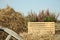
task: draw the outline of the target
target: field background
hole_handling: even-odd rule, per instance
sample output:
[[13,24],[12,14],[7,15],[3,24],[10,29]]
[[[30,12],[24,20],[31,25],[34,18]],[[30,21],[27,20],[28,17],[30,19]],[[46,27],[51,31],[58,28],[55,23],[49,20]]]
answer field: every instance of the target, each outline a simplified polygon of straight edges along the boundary
[[[60,36],[60,20],[57,20],[57,19],[60,15],[58,14],[59,15],[55,15],[55,13],[53,13],[49,12],[48,8],[46,11],[43,10],[37,14],[37,13],[30,11],[27,16],[24,16],[23,13],[19,12],[17,12],[12,8],[9,6],[5,7],[7,8],[0,9],[0,26],[8,28],[14,31],[20,35],[21,35],[24,40],[50,40],[50,39],[53,40],[59,40],[60,38],[59,34]],[[50,35],[44,35],[44,38],[42,35],[42,39],[39,37],[41,36],[35,35],[34,34],[35,37],[32,36],[32,34],[28,34],[28,22],[55,22],[56,24],[55,29],[56,27],[56,34],[55,35],[50,37]],[[5,40],[5,38],[6,38],[8,34],[4,32],[0,32],[0,40]],[[12,37],[10,40],[14,40],[16,39]],[[33,38],[32,39],[32,37],[33,37]],[[56,36],[56,39],[55,38]]]

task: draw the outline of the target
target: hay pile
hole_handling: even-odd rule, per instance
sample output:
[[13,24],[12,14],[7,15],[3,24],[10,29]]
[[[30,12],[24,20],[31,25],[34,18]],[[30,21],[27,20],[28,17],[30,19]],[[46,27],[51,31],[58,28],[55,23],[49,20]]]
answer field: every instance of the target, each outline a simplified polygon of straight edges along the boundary
[[[19,33],[24,31],[26,31],[26,26],[25,26],[25,19],[24,19],[24,16],[20,13],[19,12],[15,12],[11,7],[8,6],[7,8],[4,8],[4,9],[0,9],[0,26],[9,28],[9,29],[11,29],[17,33]],[[2,34],[3,36],[5,36],[5,33],[2,33],[0,32],[0,34]],[[3,37],[2,38],[4,40]],[[4,34],[4,35],[3,34]],[[0,36],[1,37],[1,36]],[[5,37],[4,37],[5,38]]]

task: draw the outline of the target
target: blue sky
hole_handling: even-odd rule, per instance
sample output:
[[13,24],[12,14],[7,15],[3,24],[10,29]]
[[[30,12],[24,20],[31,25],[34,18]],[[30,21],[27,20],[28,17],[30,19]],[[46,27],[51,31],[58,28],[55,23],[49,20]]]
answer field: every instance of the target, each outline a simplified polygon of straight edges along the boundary
[[[48,8],[51,12],[55,12],[56,14],[60,13],[60,0],[0,0],[0,8],[3,8],[7,6],[7,4],[13,8],[17,11],[21,11],[22,12],[26,15],[28,14],[28,11],[32,11],[30,10],[37,12],[35,13],[39,13],[39,11],[43,10],[47,10]],[[59,20],[60,18],[60,17],[58,18]]]

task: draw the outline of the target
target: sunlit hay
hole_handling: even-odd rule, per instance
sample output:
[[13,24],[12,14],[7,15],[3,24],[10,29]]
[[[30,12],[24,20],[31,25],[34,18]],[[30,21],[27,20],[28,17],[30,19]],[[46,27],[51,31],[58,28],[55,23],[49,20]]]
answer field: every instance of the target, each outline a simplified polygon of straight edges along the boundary
[[[8,6],[8,7],[0,10],[0,26],[8,28],[14,31],[19,34],[21,32],[26,32],[25,20],[23,15],[21,13],[17,12],[15,12],[12,8]],[[2,37],[2,40],[4,40],[6,37],[5,36],[8,36],[3,34],[7,34],[6,33],[2,33],[3,35],[2,36],[4,36],[4,38]]]
[[50,33],[52,32],[46,32],[50,34],[43,34],[43,35],[36,33],[38,34],[30,33],[31,34],[26,33],[22,33],[20,34],[23,38],[25,40],[55,40],[55,34]]

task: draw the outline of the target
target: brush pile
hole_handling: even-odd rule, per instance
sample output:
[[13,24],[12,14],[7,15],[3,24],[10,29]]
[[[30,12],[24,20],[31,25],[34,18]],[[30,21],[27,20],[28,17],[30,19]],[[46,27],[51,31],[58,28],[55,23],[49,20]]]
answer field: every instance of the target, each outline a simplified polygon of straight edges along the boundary
[[[25,33],[26,29],[24,16],[20,13],[19,12],[15,12],[12,8],[8,6],[7,8],[1,9],[0,10],[0,26],[8,28],[14,31],[19,34],[19,33],[24,31]],[[7,34],[8,33],[2,32],[0,32],[0,34],[3,36],[0,36],[0,40],[1,39],[4,40],[6,38]],[[3,39],[3,38],[4,38],[4,39]]]

